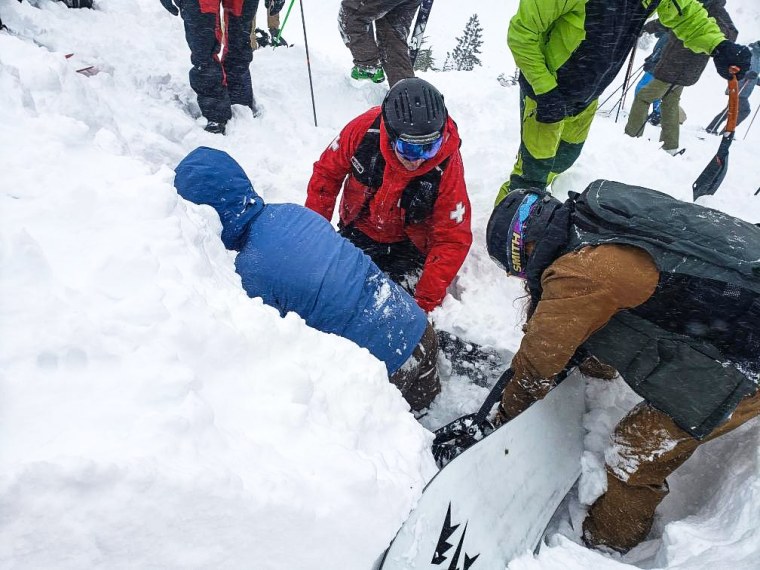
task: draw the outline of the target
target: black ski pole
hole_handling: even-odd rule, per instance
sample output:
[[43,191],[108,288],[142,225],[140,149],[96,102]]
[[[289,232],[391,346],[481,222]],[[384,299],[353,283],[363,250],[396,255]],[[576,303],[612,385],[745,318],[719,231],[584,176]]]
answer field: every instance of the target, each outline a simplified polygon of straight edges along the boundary
[[758,189],[754,194],[756,197],[759,193],[760,195],[760,188],[758,188]]
[[[743,138],[743,140],[746,140],[748,134],[753,124],[758,113],[758,110],[760,110],[760,105],[756,110],[751,121]],[[757,195],[757,192],[754,194]]]
[[[598,109],[599,110],[619,91],[624,88],[624,84],[620,84],[602,103],[599,104]],[[643,69],[644,63],[638,69],[634,71],[634,76],[630,83],[636,83],[637,79],[643,74]],[[612,107],[611,112],[618,103],[616,102]]]
[[312,74],[310,64],[310,60],[307,36],[305,21],[305,17],[303,5],[303,0],[299,0],[300,7],[301,11],[306,57],[308,72],[313,112],[315,128],[317,125],[318,127],[313,85],[312,78]]
[[410,42],[409,50],[412,67],[414,67],[423,39],[423,37],[427,22],[432,8],[433,0],[422,0],[415,22]]
[[630,79],[632,72],[633,66],[636,50],[636,43],[632,48],[624,81],[624,90],[618,108],[615,119],[615,123],[617,123],[619,117],[620,111],[624,105],[625,99],[628,89],[628,83]]

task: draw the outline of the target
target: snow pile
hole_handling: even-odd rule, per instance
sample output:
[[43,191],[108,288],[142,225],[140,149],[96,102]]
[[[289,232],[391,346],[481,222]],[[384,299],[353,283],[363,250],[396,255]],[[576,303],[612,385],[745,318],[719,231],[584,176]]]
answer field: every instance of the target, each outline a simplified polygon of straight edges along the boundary
[[[250,175],[258,192],[268,201],[303,203],[312,163],[346,122],[383,98],[383,86],[353,87],[345,76],[351,60],[337,33],[338,0],[306,4],[319,127],[314,128],[297,2],[284,35],[295,48],[257,51],[252,66],[255,93],[264,115],[256,119],[237,107],[225,138],[207,134],[187,79],[189,56],[181,24],[153,0],[96,1],[96,10],[70,10],[51,0],[0,1],[0,16],[13,33],[0,32],[0,153],[4,180],[0,192],[0,396],[0,568],[371,568],[436,470],[428,450],[431,435],[415,421],[377,360],[348,341],[311,330],[292,314],[285,318],[243,293],[231,256],[221,245],[217,218],[178,199],[172,187],[173,166],[200,144],[228,150]],[[502,87],[495,78],[514,69],[503,38],[517,0],[477,6],[485,27],[484,66],[476,71],[426,74],[442,91],[464,141],[462,149],[473,210],[475,244],[443,307],[433,315],[437,325],[477,342],[513,351],[519,344],[523,294],[520,282],[505,279],[486,254],[483,234],[496,191],[508,174],[519,142],[518,89]],[[671,479],[671,494],[663,504],[652,540],[622,559],[611,560],[559,536],[535,558],[527,554],[509,568],[623,568],[630,564],[666,568],[757,567],[760,511],[760,426],[757,421],[704,447]],[[600,114],[578,165],[554,184],[558,196],[603,177],[660,189],[683,199],[719,143],[699,130],[724,105],[723,85],[710,66],[699,84],[683,95],[689,120],[681,131],[687,154],[675,159],[659,151],[654,128],[641,141],[624,137],[621,124]],[[579,499],[588,502],[603,489],[603,458],[610,429],[636,400],[622,383],[590,385],[587,449]],[[747,122],[739,128],[727,177],[719,193],[703,203],[760,223],[755,144],[759,130],[746,134]],[[428,30],[440,64],[474,7],[436,3]],[[453,377],[427,419],[442,423],[480,406],[485,390]],[[751,29],[760,32],[760,11],[753,0],[734,1],[743,42]],[[101,71],[90,78],[75,71],[91,64]],[[584,509],[576,503],[570,512],[576,524]]]

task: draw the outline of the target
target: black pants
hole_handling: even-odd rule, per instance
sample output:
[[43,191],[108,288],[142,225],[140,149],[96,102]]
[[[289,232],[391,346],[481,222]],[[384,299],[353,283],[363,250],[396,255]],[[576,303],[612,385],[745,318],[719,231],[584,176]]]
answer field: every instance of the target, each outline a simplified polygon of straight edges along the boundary
[[375,264],[393,280],[413,295],[418,280],[425,262],[426,256],[409,240],[392,243],[379,243],[352,226],[345,227],[341,225],[339,233],[359,248],[372,259]]
[[[179,5],[184,24],[186,39],[191,52],[192,69],[189,74],[190,85],[196,93],[202,114],[210,121],[225,122],[231,118],[231,104],[239,104],[254,109],[254,100],[249,66],[252,60],[253,51],[250,44],[251,26],[258,4],[258,0],[180,0]],[[220,14],[224,10],[225,29],[221,27]],[[226,43],[224,51],[219,57],[222,37]]]

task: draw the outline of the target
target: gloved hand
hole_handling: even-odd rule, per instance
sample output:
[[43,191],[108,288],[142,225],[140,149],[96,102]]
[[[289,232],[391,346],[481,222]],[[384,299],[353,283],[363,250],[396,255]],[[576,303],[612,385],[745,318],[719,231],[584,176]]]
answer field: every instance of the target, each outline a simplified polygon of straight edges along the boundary
[[172,14],[176,16],[179,15],[179,11],[176,5],[174,4],[173,0],[160,0],[161,3],[164,8]]
[[556,87],[549,92],[536,96],[537,107],[536,112],[536,120],[541,123],[555,123],[563,120],[566,116],[566,101],[560,89]]
[[748,47],[732,42],[728,40],[724,40],[714,49],[711,55],[713,58],[718,74],[725,79],[731,79],[731,74],[729,70],[730,66],[735,66],[740,69],[736,74],[737,79],[742,79],[750,68],[751,62],[751,52]]

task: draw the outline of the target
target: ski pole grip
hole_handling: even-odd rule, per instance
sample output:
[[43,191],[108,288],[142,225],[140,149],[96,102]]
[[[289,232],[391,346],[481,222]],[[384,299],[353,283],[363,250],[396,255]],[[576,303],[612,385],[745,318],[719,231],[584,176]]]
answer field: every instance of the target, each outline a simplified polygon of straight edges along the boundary
[[735,66],[731,66],[729,69],[732,78],[728,80],[728,98],[729,96],[727,119],[727,124],[725,129],[726,133],[734,133],[737,125],[739,105],[739,94],[738,81],[735,74],[739,72],[739,68]]

